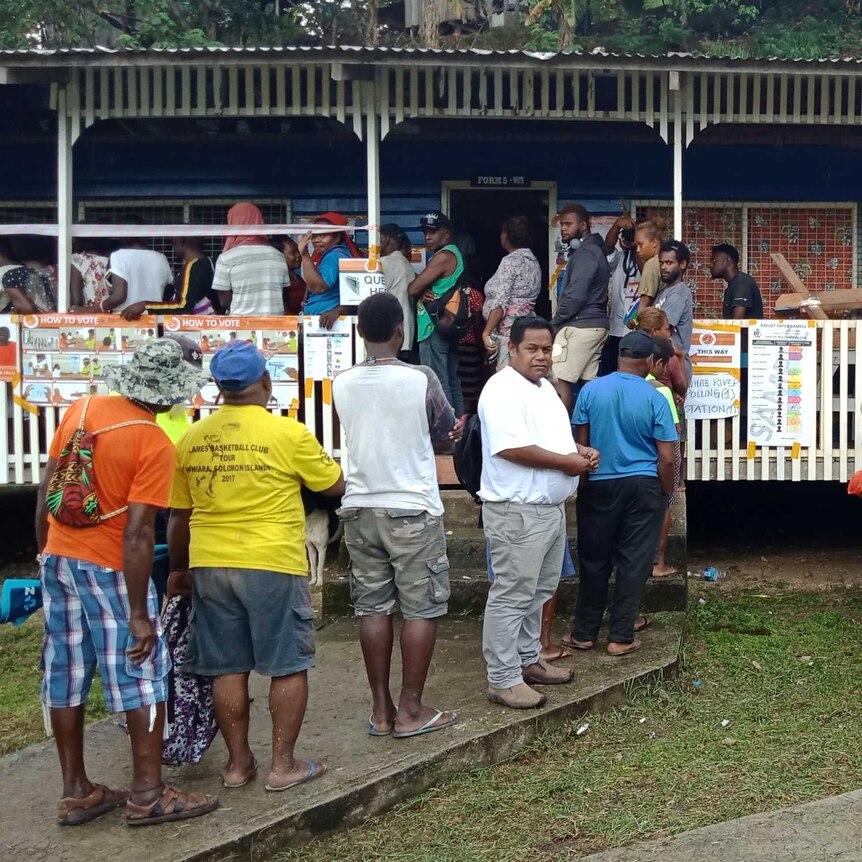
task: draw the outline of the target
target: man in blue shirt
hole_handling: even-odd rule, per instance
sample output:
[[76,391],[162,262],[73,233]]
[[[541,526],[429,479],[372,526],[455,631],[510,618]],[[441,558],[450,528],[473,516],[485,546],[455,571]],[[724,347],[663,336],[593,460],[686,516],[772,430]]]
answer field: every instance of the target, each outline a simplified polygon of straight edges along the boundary
[[621,338],[619,353],[619,371],[588,383],[579,394],[574,417],[577,444],[598,449],[602,457],[597,469],[582,480],[577,501],[577,515],[580,586],[572,637],[568,645],[586,651],[596,646],[601,621],[608,603],[608,587],[612,569],[616,567],[616,584],[610,614],[608,653],[619,657],[642,647],[634,631],[644,585],[651,572],[668,496],[674,491],[674,442],[678,438],[667,399],[645,380],[654,347],[651,337],[637,330]]

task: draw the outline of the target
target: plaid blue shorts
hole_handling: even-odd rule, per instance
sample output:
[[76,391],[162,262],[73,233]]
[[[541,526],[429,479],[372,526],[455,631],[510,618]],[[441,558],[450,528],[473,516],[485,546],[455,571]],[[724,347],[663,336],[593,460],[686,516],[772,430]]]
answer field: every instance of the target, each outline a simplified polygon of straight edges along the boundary
[[42,702],[49,708],[67,708],[85,704],[98,663],[107,707],[111,712],[123,712],[167,701],[167,676],[171,665],[158,611],[155,586],[149,582],[148,612],[157,633],[156,647],[140,666],[134,666],[125,651],[135,644],[129,629],[130,608],[123,572],[92,563],[45,553],[41,570],[45,622],[45,631],[42,663],[44,672],[41,689]]

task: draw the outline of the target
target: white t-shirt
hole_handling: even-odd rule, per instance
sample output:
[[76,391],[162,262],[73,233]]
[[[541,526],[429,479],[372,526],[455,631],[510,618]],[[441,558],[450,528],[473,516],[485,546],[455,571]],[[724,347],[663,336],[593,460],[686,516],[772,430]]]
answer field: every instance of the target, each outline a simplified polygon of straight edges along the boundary
[[[346,472],[346,490],[342,500],[343,507],[419,510],[438,516],[444,514],[440,496],[432,440],[446,441],[455,423],[455,417],[437,377],[429,367],[411,365],[392,359],[378,361],[371,360],[348,369],[338,375],[333,384],[333,400],[344,434],[348,454]],[[375,345],[368,345],[370,353]]]
[[407,291],[408,284],[414,279],[416,274],[410,262],[399,251],[380,258],[386,287],[388,292],[394,295],[401,305],[404,316],[404,344],[402,349],[407,350],[412,349],[416,327],[416,313]]
[[127,293],[125,302],[112,310],[120,313],[127,307],[139,302],[161,302],[164,298],[164,288],[173,282],[173,275],[167,258],[161,253],[147,249],[129,248],[116,251],[111,254],[109,264],[109,273],[123,278],[127,284]]
[[261,316],[284,315],[283,288],[289,284],[289,274],[284,255],[270,245],[242,245],[223,252],[217,259],[212,286],[214,290],[232,291],[230,314],[236,316]]
[[617,249],[612,257],[608,258],[612,271],[610,285],[609,326],[609,336],[621,338],[629,332],[624,322],[625,317],[634,302],[639,299],[639,291],[641,275],[634,261],[633,255],[628,258],[628,267],[626,263],[626,256],[622,250]]
[[526,504],[560,504],[574,493],[578,485],[578,477],[570,477],[560,471],[527,467],[513,463],[499,456],[501,451],[535,445],[558,454],[570,454],[577,451],[566,410],[552,385],[544,378],[538,386],[512,368],[508,367],[495,374],[485,386],[480,397],[478,410],[482,429],[482,475],[479,496],[484,502],[512,502]]

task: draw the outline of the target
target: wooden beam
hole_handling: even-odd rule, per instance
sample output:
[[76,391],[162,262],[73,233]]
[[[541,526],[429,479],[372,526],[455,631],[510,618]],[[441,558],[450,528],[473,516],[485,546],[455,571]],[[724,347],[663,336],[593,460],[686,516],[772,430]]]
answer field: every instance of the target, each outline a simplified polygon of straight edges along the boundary
[[798,306],[801,300],[809,298],[810,294],[806,286],[784,256],[779,253],[770,253],[773,262],[796,296],[797,303],[796,308],[810,319],[828,320],[828,316],[821,306]]
[[781,295],[776,299],[775,308],[776,312],[796,310],[805,299],[815,299],[819,301],[823,310],[828,311],[834,311],[862,309],[862,289],[837,289],[835,290],[809,293],[808,297],[803,297],[798,293],[793,293]]
[[337,62],[333,62],[331,66],[331,76],[333,81],[371,81],[375,80],[375,67],[369,64],[365,65],[349,64]]

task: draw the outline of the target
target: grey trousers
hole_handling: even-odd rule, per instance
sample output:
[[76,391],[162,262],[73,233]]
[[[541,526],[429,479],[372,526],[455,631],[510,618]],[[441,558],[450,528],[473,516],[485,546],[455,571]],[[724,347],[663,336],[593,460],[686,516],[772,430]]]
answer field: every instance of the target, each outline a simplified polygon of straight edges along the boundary
[[494,581],[490,589],[485,611],[483,634],[483,654],[487,664],[489,684],[497,688],[510,688],[522,682],[522,668],[536,663],[539,659],[542,606],[552,597],[559,583],[566,538],[566,521],[564,505],[539,505],[512,503],[483,503],[483,518],[485,535],[489,543]]

